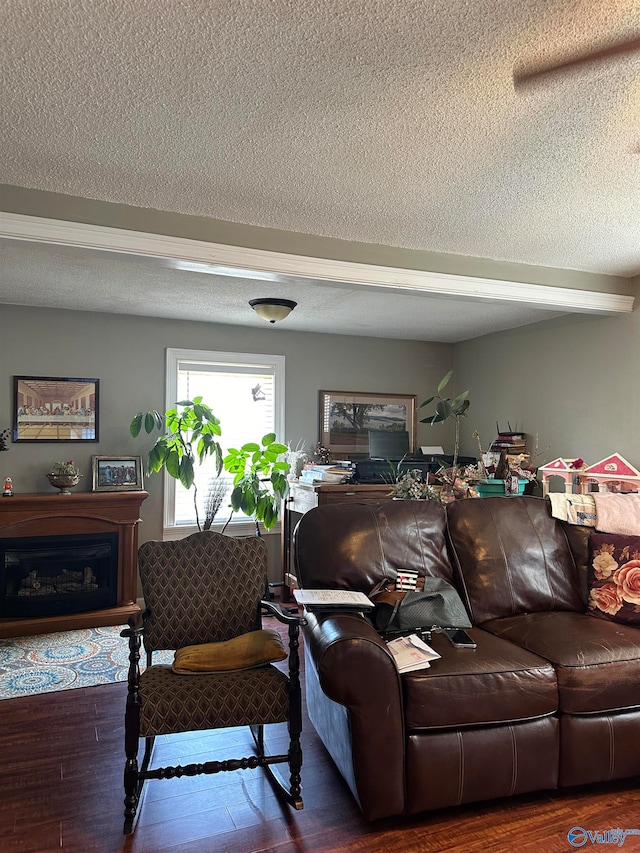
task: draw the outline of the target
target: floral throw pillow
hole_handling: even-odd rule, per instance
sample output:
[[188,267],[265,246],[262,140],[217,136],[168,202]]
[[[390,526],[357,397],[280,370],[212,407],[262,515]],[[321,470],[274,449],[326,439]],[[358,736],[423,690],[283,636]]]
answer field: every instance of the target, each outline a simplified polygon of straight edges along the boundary
[[590,536],[588,577],[589,583],[589,611],[592,615],[618,622],[640,626],[640,536],[617,535],[591,532]]

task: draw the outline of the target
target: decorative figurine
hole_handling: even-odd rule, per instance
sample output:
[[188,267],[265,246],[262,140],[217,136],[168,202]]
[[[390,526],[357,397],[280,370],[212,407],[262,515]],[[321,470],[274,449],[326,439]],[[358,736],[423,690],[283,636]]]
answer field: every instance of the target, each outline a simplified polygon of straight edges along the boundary
[[328,464],[330,456],[330,450],[324,446],[319,440],[316,445],[315,456],[318,460],[320,464]]
[[12,477],[5,477],[4,482],[4,486],[2,496],[5,497],[9,497],[14,496],[12,485]]

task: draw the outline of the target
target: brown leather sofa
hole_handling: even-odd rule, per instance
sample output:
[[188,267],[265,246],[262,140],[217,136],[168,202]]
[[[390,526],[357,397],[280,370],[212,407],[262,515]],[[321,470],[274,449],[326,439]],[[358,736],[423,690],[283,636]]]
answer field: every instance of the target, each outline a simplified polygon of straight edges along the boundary
[[307,707],[312,722],[368,820],[530,792],[640,775],[640,629],[596,618],[588,613],[579,571],[586,566],[586,536],[571,531],[572,549],[563,524],[551,516],[548,500],[525,496],[461,500],[446,507],[431,501],[393,501],[377,506],[361,504],[326,505],[307,512],[298,523],[294,541],[296,568],[303,588],[346,588],[369,592],[377,582],[403,568],[415,568],[422,574],[445,578],[456,586],[469,611],[476,650],[453,648],[445,636],[434,633],[431,644],[443,656],[428,669],[400,675],[383,641],[365,618],[356,614],[309,614],[305,637]]

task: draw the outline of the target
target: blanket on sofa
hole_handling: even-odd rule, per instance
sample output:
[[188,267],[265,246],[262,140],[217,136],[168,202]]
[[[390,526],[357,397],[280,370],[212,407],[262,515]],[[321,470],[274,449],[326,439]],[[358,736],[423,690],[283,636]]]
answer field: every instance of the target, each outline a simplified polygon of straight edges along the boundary
[[593,495],[589,494],[584,495],[580,494],[550,493],[548,496],[551,503],[552,516],[572,524],[592,527],[596,527],[596,507]]
[[593,496],[596,510],[596,529],[602,532],[616,534],[640,535],[640,493],[622,494],[594,492]]

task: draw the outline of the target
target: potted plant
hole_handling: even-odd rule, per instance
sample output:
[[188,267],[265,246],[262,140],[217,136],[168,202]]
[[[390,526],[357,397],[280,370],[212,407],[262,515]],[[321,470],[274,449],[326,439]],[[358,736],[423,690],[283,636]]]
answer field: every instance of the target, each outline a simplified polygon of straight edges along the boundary
[[450,370],[440,381],[435,394],[420,404],[420,408],[428,405],[437,399],[436,410],[434,414],[424,418],[419,422],[435,424],[453,418],[455,422],[454,452],[451,466],[447,468],[443,466],[434,477],[433,485],[437,485],[441,487],[437,493],[439,499],[444,503],[461,498],[476,497],[477,493],[474,489],[465,469],[459,470],[458,462],[460,435],[460,419],[466,416],[470,403],[467,390],[453,398],[442,396],[441,392],[445,389],[452,377],[454,371]]
[[130,432],[133,437],[137,437],[143,428],[148,435],[156,429],[167,430],[157,438],[147,456],[147,473],[159,472],[164,468],[170,476],[179,481],[188,491],[193,485],[194,504],[196,521],[199,531],[201,528],[197,504],[197,487],[195,483],[195,459],[201,464],[207,457],[214,456],[218,475],[222,469],[222,450],[217,439],[221,434],[220,422],[209,406],[202,402],[202,397],[198,396],[191,400],[184,400],[177,403],[175,408],[168,409],[163,415],[157,411],[139,412],[130,423]]
[[460,430],[460,418],[466,416],[470,403],[468,396],[468,389],[452,399],[442,397],[441,393],[449,383],[453,374],[451,369],[441,380],[438,385],[436,394],[432,396],[420,404],[419,408],[426,406],[437,400],[436,410],[434,414],[420,420],[420,423],[427,423],[436,424],[453,417],[455,421],[455,435],[452,468],[456,470],[459,450]]
[[432,485],[428,483],[428,478],[423,478],[422,470],[416,469],[409,469],[402,473],[398,473],[392,485],[390,494],[397,500],[440,500],[440,488]]
[[231,507],[234,512],[241,510],[248,516],[253,516],[256,523],[256,533],[260,535],[258,522],[262,522],[266,530],[271,529],[277,522],[280,504],[288,492],[288,481],[287,477],[290,467],[287,462],[279,458],[282,454],[286,454],[289,449],[286,445],[276,442],[275,433],[269,433],[263,437],[260,444],[253,442],[245,443],[240,449],[230,448],[223,460],[224,469],[234,475],[231,497]]
[[65,462],[61,461],[54,462],[47,476],[51,485],[59,489],[59,494],[71,494],[70,489],[77,485],[81,476],[80,469],[74,464],[73,459]]

